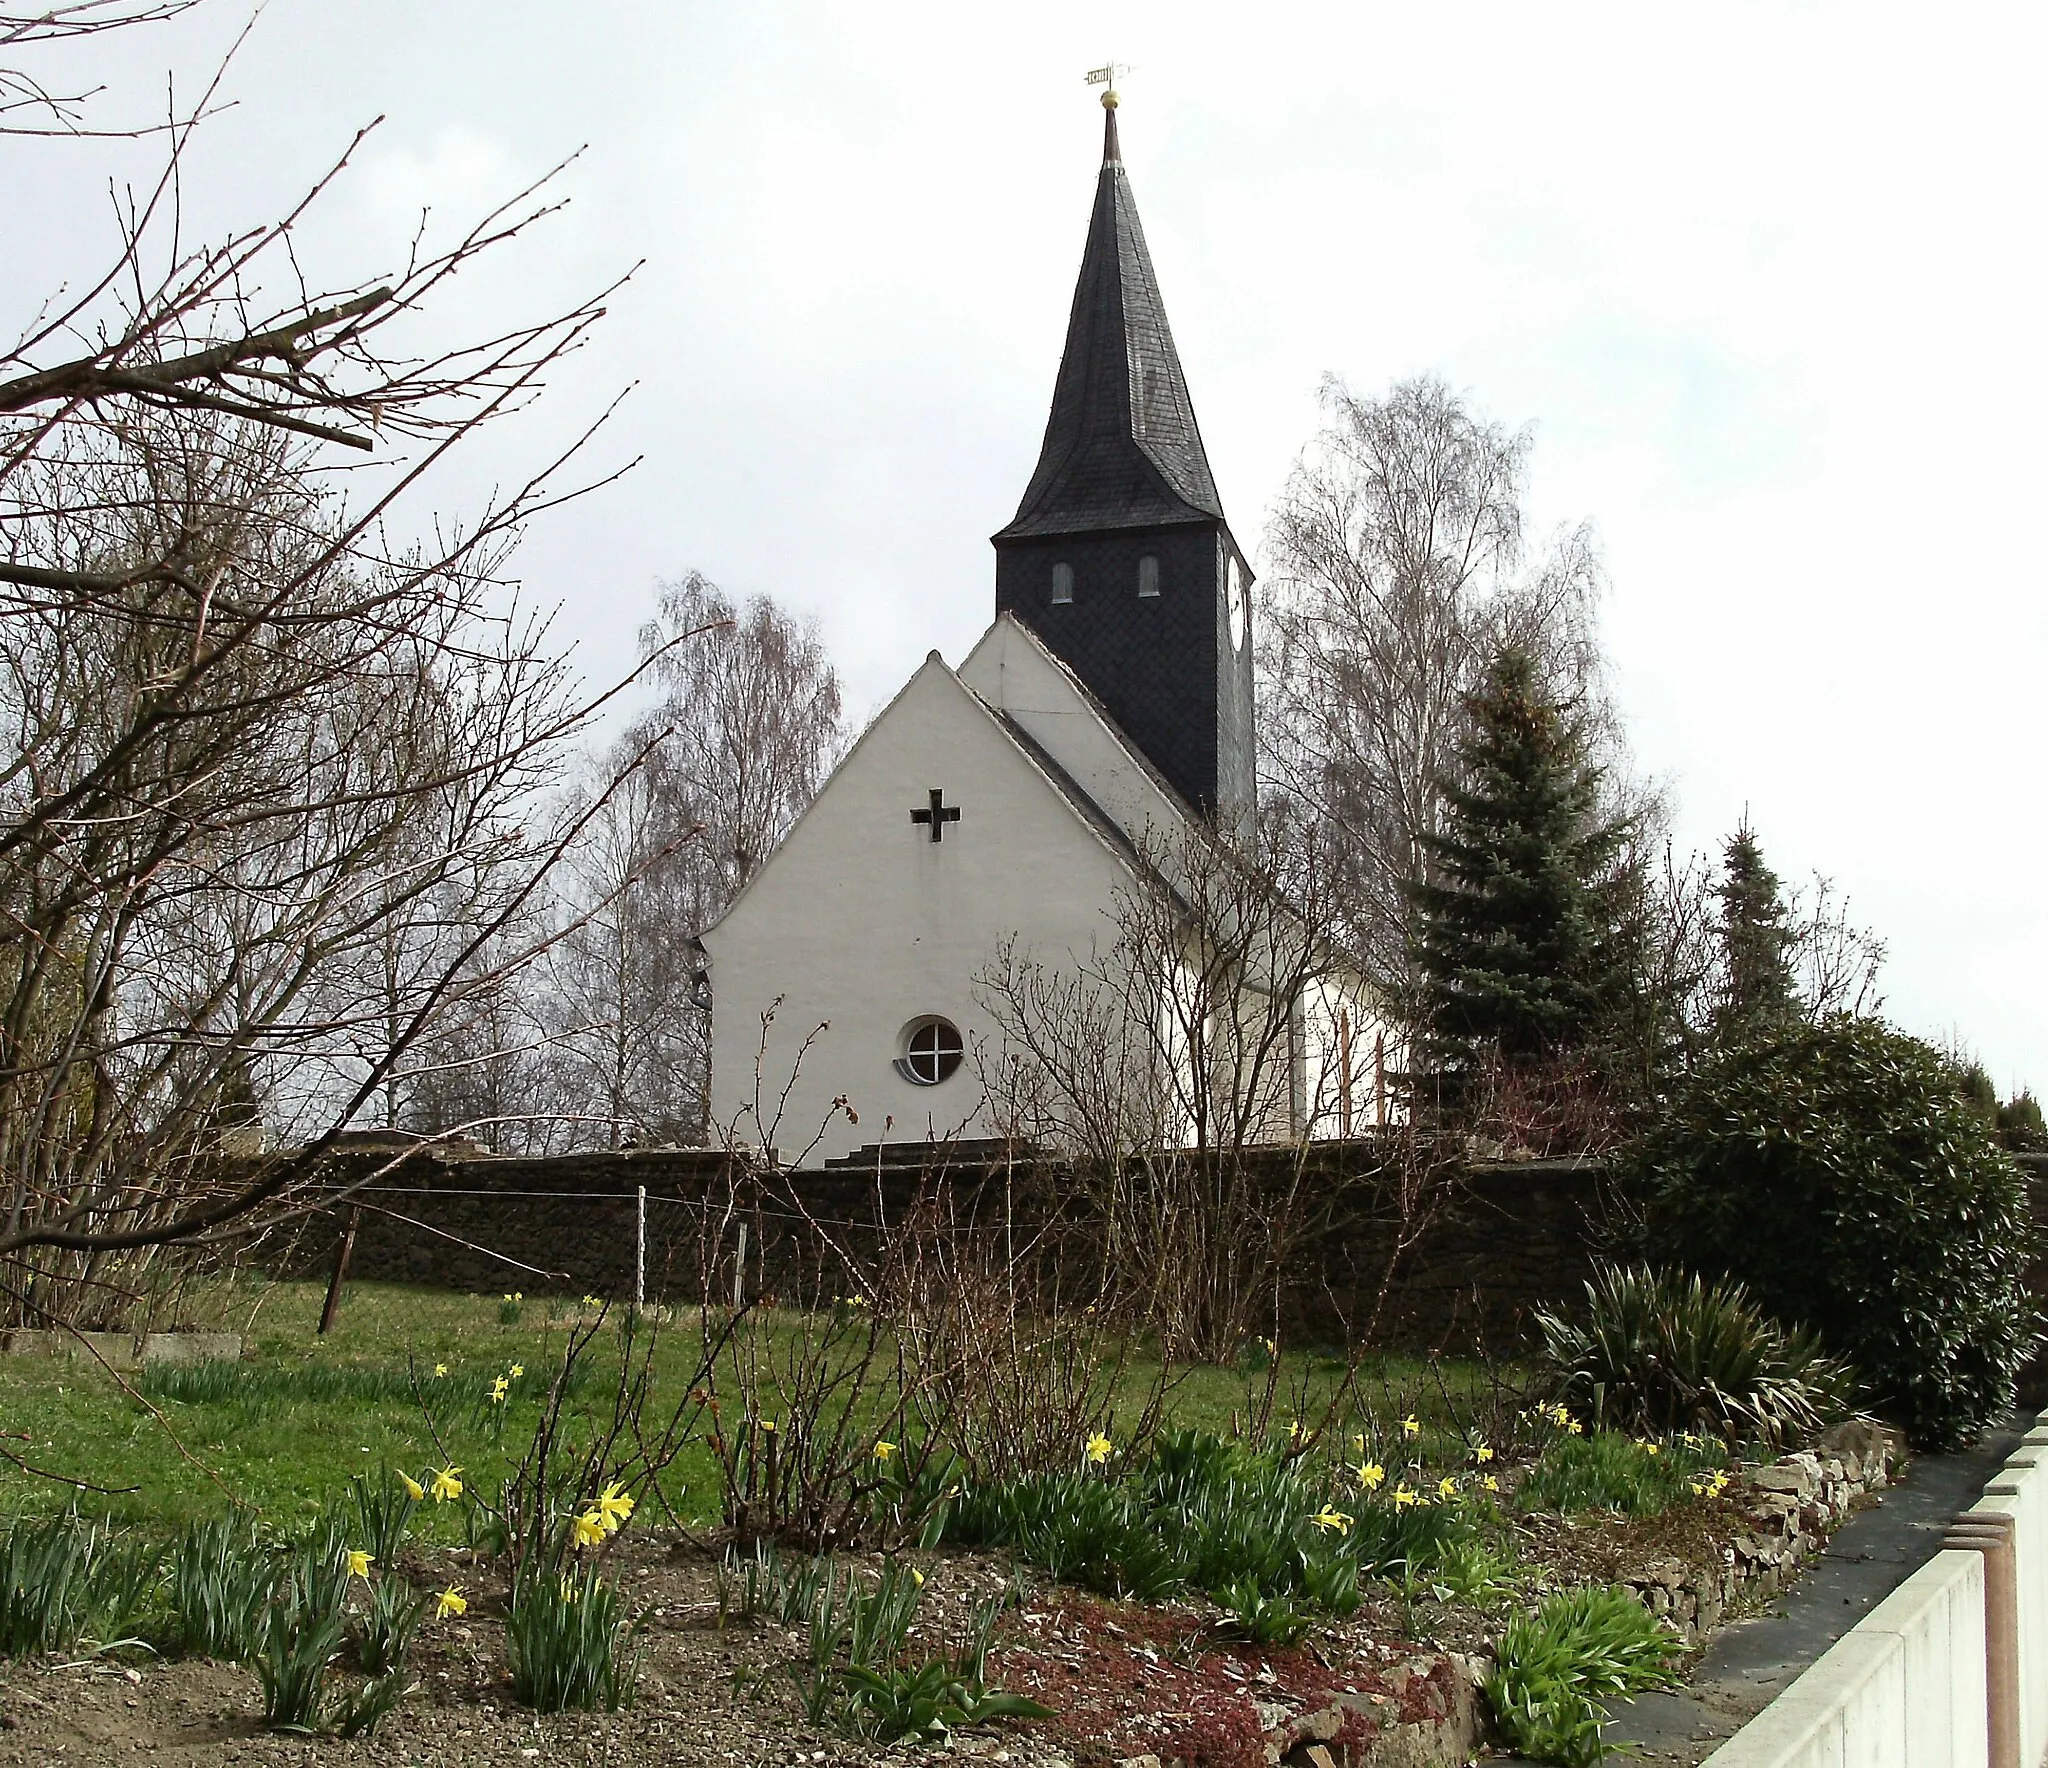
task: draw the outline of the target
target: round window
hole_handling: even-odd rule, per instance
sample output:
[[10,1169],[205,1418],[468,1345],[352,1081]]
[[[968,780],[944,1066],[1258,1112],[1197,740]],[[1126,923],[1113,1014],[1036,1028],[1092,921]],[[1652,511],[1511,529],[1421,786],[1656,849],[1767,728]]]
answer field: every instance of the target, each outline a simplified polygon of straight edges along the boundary
[[917,1085],[934,1086],[946,1081],[960,1066],[964,1051],[961,1035],[956,1027],[947,1020],[934,1016],[916,1020],[907,1028],[903,1054],[896,1063],[903,1076]]

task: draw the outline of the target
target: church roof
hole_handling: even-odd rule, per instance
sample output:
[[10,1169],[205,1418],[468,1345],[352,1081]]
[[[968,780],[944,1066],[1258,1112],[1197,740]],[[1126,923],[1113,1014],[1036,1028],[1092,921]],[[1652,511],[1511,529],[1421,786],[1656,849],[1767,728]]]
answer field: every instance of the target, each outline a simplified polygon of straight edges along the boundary
[[1106,107],[1104,157],[1051,411],[1039,461],[1013,521],[993,538],[1001,540],[1224,518],[1119,149],[1114,105]]

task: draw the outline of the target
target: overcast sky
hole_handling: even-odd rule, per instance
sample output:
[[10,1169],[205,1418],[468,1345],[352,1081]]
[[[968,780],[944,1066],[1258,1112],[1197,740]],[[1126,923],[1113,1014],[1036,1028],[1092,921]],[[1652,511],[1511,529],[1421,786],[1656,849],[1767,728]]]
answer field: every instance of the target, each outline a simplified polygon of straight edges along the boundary
[[[578,295],[641,263],[602,330],[534,412],[447,480],[448,507],[525,465],[633,382],[598,461],[645,457],[624,483],[535,527],[522,556],[531,592],[557,603],[592,676],[624,666],[659,579],[692,568],[816,613],[860,714],[886,700],[931,647],[957,663],[992,612],[991,533],[1011,515],[1039,445],[1099,155],[1100,112],[1082,72],[1124,59],[1123,148],[1226,508],[1253,550],[1330,371],[1364,391],[1430,371],[1536,441],[1532,489],[1539,522],[1594,521],[1613,577],[1603,619],[1638,758],[1675,793],[1684,838],[1708,846],[1747,814],[1787,880],[1825,871],[1889,942],[1889,1010],[1906,1027],[1980,1052],[2000,1084],[2048,1084],[2040,779],[2048,632],[2037,516],[2043,463],[2041,8],[1846,5],[1284,5],[538,4],[530,0],[274,0],[244,50],[187,178],[187,211],[201,228],[270,218],[371,117],[387,116],[306,242],[313,266],[353,282],[389,263],[422,204],[452,225],[580,146],[566,214],[441,309],[451,333]],[[0,145],[0,311],[17,315],[106,256],[108,171],[127,161],[104,145]],[[244,16],[211,0],[187,19],[92,51],[111,108],[147,104],[168,68],[199,77]]]

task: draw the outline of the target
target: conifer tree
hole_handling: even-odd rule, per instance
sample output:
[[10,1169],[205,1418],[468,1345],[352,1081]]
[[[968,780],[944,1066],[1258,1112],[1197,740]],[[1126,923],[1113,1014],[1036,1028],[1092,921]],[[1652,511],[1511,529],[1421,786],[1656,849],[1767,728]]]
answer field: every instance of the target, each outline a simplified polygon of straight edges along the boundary
[[1468,708],[1472,723],[1460,753],[1462,780],[1444,783],[1450,813],[1446,832],[1425,842],[1434,875],[1410,887],[1418,918],[1418,963],[1424,982],[1425,1042],[1437,1058],[1455,1069],[1495,1052],[1510,1062],[1582,1049],[1595,1037],[1614,1004],[1620,981],[1612,864],[1626,837],[1626,825],[1600,817],[1600,770],[1588,761],[1582,732],[1545,693],[1529,654],[1510,647],[1499,654]]
[[1792,969],[1792,950],[1797,938],[1786,924],[1787,909],[1777,875],[1766,862],[1746,820],[1725,844],[1722,877],[1714,892],[1721,903],[1718,931],[1722,960],[1722,978],[1712,1024],[1717,1039],[1724,1040],[1788,1022],[1799,1014],[1799,1000]]

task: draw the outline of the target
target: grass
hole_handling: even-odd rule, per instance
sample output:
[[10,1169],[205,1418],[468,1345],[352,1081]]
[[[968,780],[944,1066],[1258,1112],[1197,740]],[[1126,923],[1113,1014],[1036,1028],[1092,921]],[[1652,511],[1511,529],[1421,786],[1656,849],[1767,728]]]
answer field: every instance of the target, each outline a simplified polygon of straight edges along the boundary
[[[352,1285],[331,1335],[316,1335],[324,1285],[241,1279],[189,1291],[182,1314],[199,1326],[243,1332],[248,1344],[241,1364],[152,1368],[119,1381],[91,1361],[33,1357],[0,1358],[0,1402],[19,1453],[38,1466],[96,1484],[137,1488],[112,1495],[79,1492],[79,1510],[120,1523],[178,1526],[219,1514],[225,1495],[285,1529],[318,1515],[356,1474],[377,1474],[386,1464],[416,1472],[454,1460],[473,1489],[492,1493],[531,1431],[551,1369],[558,1366],[572,1303],[527,1297],[510,1324],[501,1297],[372,1284]],[[1456,1465],[1468,1447],[1457,1414],[1481,1397],[1489,1375],[1477,1364],[1447,1364],[1433,1371],[1396,1357],[1369,1367],[1364,1384],[1393,1438],[1404,1413],[1419,1413],[1418,1435],[1400,1445],[1403,1457]],[[1168,1410],[1172,1427],[1230,1435],[1249,1415],[1267,1379],[1264,1368],[1180,1370]],[[1312,1416],[1344,1375],[1341,1360],[1311,1352],[1285,1352],[1273,1428],[1283,1433],[1295,1412]],[[683,1518],[715,1522],[719,1481],[708,1449],[693,1439],[663,1485]],[[653,1407],[660,1412],[685,1398],[699,1346],[687,1314],[663,1329]],[[48,1511],[58,1487],[0,1463],[0,1511]],[[1108,1428],[1114,1436],[1158,1370],[1140,1358],[1130,1363]],[[455,1540],[457,1506],[425,1506],[414,1528],[428,1539]],[[609,1406],[611,1372],[598,1358],[575,1405],[593,1411]],[[489,1404],[490,1384],[517,1363],[526,1371],[501,1409]],[[439,1445],[414,1396],[415,1381],[429,1397],[442,1435]]]

